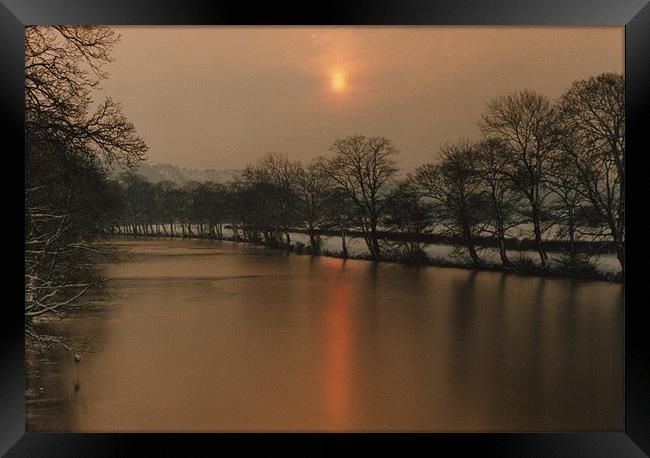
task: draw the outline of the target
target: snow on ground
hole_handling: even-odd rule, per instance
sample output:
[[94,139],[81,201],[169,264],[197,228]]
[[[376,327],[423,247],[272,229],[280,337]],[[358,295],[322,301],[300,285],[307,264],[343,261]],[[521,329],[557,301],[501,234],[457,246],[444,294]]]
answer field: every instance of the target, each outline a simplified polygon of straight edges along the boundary
[[[598,256],[594,256],[592,260],[600,272],[614,274],[620,272],[620,265],[615,254],[603,254]],[[431,258],[439,258],[447,260],[453,260],[453,254],[457,247],[449,244],[432,244],[425,247],[425,253]],[[348,251],[352,257],[366,255],[369,253],[365,242],[361,237],[346,237],[346,242]],[[341,236],[321,236],[321,250],[341,254],[342,249]],[[500,263],[500,260],[497,248],[488,247],[488,248],[479,247],[477,250],[481,259],[491,263]],[[518,256],[523,255],[530,259],[537,264],[539,263],[539,256],[535,250],[516,251],[512,250],[508,252],[509,257],[513,260]],[[291,240],[293,245],[298,242],[309,245],[309,238],[307,234],[299,233],[290,233]],[[551,260],[560,256],[559,252],[548,251],[548,255]],[[224,229],[224,237],[231,237],[233,232],[229,229]]]
[[[598,270],[604,273],[615,274],[621,271],[619,263],[615,254],[603,254],[593,257],[592,261]],[[454,253],[458,251],[458,247],[447,244],[430,244],[425,247],[425,253],[431,258],[437,258],[450,261],[454,260]],[[346,237],[347,250],[352,257],[363,256],[369,253],[364,239],[359,237]],[[341,236],[321,236],[321,250],[338,254],[342,252]],[[490,263],[500,264],[498,249],[494,247],[477,247],[477,251],[481,259]],[[511,249],[508,253],[511,261],[522,255],[539,265],[539,257],[535,250],[516,251]],[[307,234],[301,233],[290,233],[292,245],[299,243],[309,246],[309,238]],[[224,227],[223,232],[224,237],[228,238],[233,236],[232,230]],[[551,261],[562,253],[549,251],[548,255]],[[181,228],[179,224],[175,228],[176,234],[181,234]],[[193,231],[198,234],[198,229],[193,226]]]

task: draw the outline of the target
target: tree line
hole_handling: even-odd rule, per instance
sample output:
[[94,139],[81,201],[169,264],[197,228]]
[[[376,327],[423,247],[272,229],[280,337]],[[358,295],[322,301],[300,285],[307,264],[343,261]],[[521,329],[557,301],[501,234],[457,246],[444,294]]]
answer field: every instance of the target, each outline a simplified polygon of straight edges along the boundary
[[[290,159],[285,153],[270,153],[245,168],[241,179],[226,184],[192,182],[182,187],[168,181],[152,184],[131,171],[110,183],[113,202],[108,218],[112,232],[224,238],[224,227],[230,228],[234,239],[290,246],[292,231],[308,233],[311,252],[320,252],[322,234],[340,234],[342,255],[347,257],[346,236],[352,232],[363,237],[371,258],[379,259],[389,254],[413,262],[424,262],[428,234],[445,234],[462,246],[468,260],[476,268],[487,264],[476,249],[487,236],[498,248],[501,268],[517,268],[507,250],[514,236],[522,232],[534,245],[542,269],[549,268],[548,239],[564,240],[561,262],[572,269],[585,265],[596,247],[613,247],[624,273],[625,255],[624,162],[625,140],[624,81],[622,75],[607,73],[574,82],[557,101],[526,89],[489,100],[479,123],[482,135],[478,141],[462,140],[442,146],[437,159],[401,176],[396,160],[398,148],[386,137],[355,135],[335,140],[328,156],[320,156],[308,163]],[[591,241],[588,251],[580,241]]]

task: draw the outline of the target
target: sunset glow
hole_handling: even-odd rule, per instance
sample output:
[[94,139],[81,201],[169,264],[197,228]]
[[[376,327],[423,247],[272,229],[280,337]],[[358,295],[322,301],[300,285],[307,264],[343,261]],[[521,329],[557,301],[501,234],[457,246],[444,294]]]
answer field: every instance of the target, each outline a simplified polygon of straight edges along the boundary
[[343,92],[346,88],[347,84],[346,83],[346,76],[343,72],[339,71],[332,72],[331,83],[332,88],[336,92]]

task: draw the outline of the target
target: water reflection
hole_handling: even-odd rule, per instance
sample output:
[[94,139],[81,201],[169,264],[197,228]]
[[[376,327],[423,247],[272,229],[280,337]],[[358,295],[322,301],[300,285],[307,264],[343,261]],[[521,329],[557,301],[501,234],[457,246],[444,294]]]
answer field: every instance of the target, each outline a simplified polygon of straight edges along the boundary
[[343,429],[346,425],[349,413],[350,391],[353,349],[351,339],[353,317],[351,311],[353,305],[352,298],[351,284],[346,280],[344,265],[342,260],[341,269],[328,279],[328,290],[330,297],[325,306],[326,323],[325,332],[325,338],[327,349],[325,368],[327,410],[334,426]]
[[109,300],[64,323],[63,330],[92,339],[94,352],[85,354],[77,366],[66,353],[57,353],[33,366],[40,368],[28,375],[27,428],[31,431],[117,431],[328,430],[535,431],[621,430],[623,397],[623,298],[621,285],[601,282],[582,282],[440,268],[419,268],[322,257],[299,256],[247,244],[176,240],[122,241],[118,242],[133,251],[132,259],[106,269],[114,294]]

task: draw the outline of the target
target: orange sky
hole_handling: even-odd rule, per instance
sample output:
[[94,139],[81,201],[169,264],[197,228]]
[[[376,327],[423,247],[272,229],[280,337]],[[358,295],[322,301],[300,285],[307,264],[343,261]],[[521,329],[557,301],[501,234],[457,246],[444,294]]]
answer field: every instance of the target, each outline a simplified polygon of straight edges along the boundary
[[292,158],[306,160],[325,154],[335,138],[353,134],[382,135],[393,139],[400,152],[399,163],[405,171],[435,159],[440,144],[463,137],[476,138],[480,134],[476,125],[489,98],[527,87],[557,98],[572,81],[606,71],[624,72],[624,28],[542,27],[219,27],[199,27],[115,27],[122,39],[113,52],[116,60],[106,67],[111,77],[102,83],[103,93],[117,99],[150,147],[149,161],[198,168],[241,168],[267,151],[287,152]]

